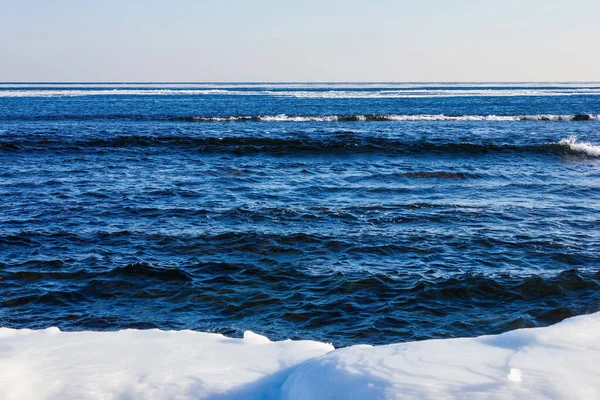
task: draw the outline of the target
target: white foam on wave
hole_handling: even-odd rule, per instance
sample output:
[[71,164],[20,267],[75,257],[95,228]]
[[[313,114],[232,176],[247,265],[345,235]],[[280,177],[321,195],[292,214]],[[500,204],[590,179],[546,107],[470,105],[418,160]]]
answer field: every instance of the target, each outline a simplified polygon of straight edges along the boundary
[[270,122],[334,122],[339,120],[339,116],[291,116],[284,114],[272,116],[261,116],[257,118],[261,121]]
[[[343,121],[347,122],[364,121],[496,121],[500,122],[505,121],[568,121],[573,119],[574,115],[528,115],[514,116],[492,115],[460,115],[456,116],[440,114],[402,115],[397,114],[381,115],[334,115],[312,116],[292,116],[284,114],[277,115],[266,115],[254,117],[247,116],[227,117],[196,117],[195,120],[214,122],[233,121],[241,121],[256,120],[266,122],[330,122]],[[590,119],[597,120],[597,117],[591,115]]]
[[578,142],[577,136],[570,136],[570,137],[560,140],[558,144],[569,147],[572,150],[578,152],[583,153],[589,156],[596,157],[600,157],[600,146],[596,145],[586,142]]
[[238,117],[232,116],[230,117],[194,117],[191,119],[195,121],[212,122],[233,122],[251,119],[251,117]]
[[479,115],[475,115],[453,116],[439,114],[441,115],[389,115],[385,117],[391,121],[516,121],[524,119],[528,119],[528,117],[516,116]]

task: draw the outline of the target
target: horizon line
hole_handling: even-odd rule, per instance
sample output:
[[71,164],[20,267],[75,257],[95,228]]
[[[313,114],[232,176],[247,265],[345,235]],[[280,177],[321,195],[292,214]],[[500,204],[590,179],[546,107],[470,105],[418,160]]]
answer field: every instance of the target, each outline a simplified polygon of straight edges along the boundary
[[592,84],[596,83],[600,84],[600,81],[581,80],[563,81],[500,81],[318,81],[320,80],[312,81],[307,80],[295,81],[239,81],[235,80],[227,81],[102,81],[97,81],[0,81],[0,85],[13,84],[520,84],[533,83],[546,84],[550,83],[571,84]]

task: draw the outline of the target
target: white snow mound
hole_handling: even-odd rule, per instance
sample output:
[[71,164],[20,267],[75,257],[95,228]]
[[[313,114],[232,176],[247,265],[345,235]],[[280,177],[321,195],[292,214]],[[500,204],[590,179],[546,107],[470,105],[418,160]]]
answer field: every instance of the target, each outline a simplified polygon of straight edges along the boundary
[[298,400],[341,399],[428,399],[447,398],[524,399],[600,399],[600,313],[572,318],[549,328],[523,329],[500,335],[465,339],[434,340],[382,346],[356,346],[335,350],[331,345],[312,341],[294,341],[272,342],[267,338],[247,331],[242,339],[231,339],[221,335],[189,331],[129,330],[117,332],[60,332],[56,327],[40,331],[0,328],[0,398],[5,400],[54,399],[275,399]]
[[333,350],[333,346],[317,342],[305,341],[272,342],[263,336],[247,332],[242,339],[227,338],[221,335],[189,331],[127,330],[116,332],[61,332],[54,328],[38,331],[0,328],[0,400],[85,399],[119,400],[148,399],[278,399],[282,385],[292,368],[303,361],[320,356]]
[[495,336],[484,336],[476,338],[436,340],[379,346],[356,346],[337,350],[317,359],[306,362],[294,370],[283,386],[283,400],[353,399],[479,399],[600,399],[600,313],[590,315],[576,317],[547,328],[522,329]]

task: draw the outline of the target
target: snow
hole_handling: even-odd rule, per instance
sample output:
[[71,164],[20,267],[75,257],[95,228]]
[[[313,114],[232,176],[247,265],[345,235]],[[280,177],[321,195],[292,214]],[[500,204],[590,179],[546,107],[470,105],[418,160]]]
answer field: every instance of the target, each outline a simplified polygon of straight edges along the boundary
[[275,399],[279,397],[279,389],[292,367],[303,361],[320,356],[334,349],[331,345],[316,342],[300,341],[270,342],[267,338],[247,332],[244,339],[231,339],[221,335],[188,331],[128,330],[117,332],[61,332],[54,328],[41,331],[4,329],[0,330],[0,400],[45,399],[196,399],[200,398],[223,399],[231,398],[250,399]]
[[189,331],[129,330],[117,332],[60,332],[56,327],[40,331],[0,328],[0,399],[214,399],[278,399],[287,400],[433,398],[600,399],[600,313],[572,318],[547,328],[525,329],[494,336],[426,341],[380,346],[359,345],[335,350],[331,345],[312,341],[290,341],[274,342],[252,332],[246,332],[243,339],[231,339],[221,335]]
[[313,399],[388,399],[411,398],[424,399],[451,398],[520,399],[600,399],[600,313],[570,319],[551,327],[519,330],[495,336],[483,336],[478,338],[435,340],[375,347],[359,346],[336,350],[320,358],[308,361],[294,370],[283,386],[283,398],[290,400]]

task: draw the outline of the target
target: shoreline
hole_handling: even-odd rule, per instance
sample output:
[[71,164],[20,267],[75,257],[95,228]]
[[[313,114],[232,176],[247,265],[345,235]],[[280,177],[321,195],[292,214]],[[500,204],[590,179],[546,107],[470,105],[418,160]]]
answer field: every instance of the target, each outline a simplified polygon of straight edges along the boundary
[[501,334],[471,338],[438,339],[377,346],[359,345],[336,349],[330,344],[311,341],[271,341],[266,337],[247,331],[242,339],[233,339],[217,334],[190,331],[128,330],[109,332],[62,332],[57,328],[39,330],[0,328],[0,391],[9,399],[35,398],[40,399],[59,398],[118,399],[204,398],[219,399],[253,398],[294,400],[343,398],[353,399],[455,397],[544,398],[592,398],[600,396],[600,312],[571,318],[550,327],[521,329]]

